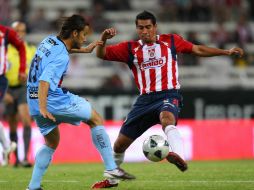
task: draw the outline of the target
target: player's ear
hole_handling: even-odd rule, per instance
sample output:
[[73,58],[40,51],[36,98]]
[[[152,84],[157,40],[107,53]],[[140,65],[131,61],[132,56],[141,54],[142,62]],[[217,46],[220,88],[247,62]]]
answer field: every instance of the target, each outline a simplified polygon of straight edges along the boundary
[[78,31],[76,30],[75,29],[72,33],[73,37],[77,37],[78,35]]

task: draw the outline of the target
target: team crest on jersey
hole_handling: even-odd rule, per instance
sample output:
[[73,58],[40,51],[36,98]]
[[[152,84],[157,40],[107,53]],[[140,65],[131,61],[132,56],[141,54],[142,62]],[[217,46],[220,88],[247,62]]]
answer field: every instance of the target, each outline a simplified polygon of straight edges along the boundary
[[159,68],[165,65],[166,61],[166,57],[164,55],[163,57],[156,59],[152,59],[148,61],[141,63],[140,67],[141,67],[142,70],[149,69],[154,69]]
[[152,49],[148,49],[149,60],[150,59],[154,59],[155,57],[155,49],[154,48]]

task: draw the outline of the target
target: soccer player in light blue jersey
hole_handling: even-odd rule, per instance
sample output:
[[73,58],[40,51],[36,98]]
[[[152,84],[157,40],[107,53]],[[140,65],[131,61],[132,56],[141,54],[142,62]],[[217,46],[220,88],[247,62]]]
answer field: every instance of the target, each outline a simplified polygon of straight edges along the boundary
[[[61,30],[58,36],[49,36],[41,42],[32,61],[27,82],[27,98],[30,114],[35,120],[45,140],[45,144],[38,151],[36,155],[34,168],[31,179],[27,190],[41,190],[41,180],[49,165],[53,155],[60,141],[60,135],[58,125],[61,123],[69,123],[75,125],[79,125],[81,121],[87,123],[90,127],[93,142],[103,159],[105,167],[104,176],[106,179],[100,182],[95,183],[91,188],[106,188],[118,186],[118,179],[128,179],[133,177],[122,169],[118,168],[113,158],[111,144],[108,136],[103,125],[103,120],[99,114],[94,110],[88,101],[61,88],[61,83],[70,63],[69,54],[79,50],[85,41],[89,30],[89,26],[83,17],[78,15],[74,15],[65,19],[62,25]],[[98,45],[102,45],[102,41],[96,41],[81,49],[83,53],[90,53]]]

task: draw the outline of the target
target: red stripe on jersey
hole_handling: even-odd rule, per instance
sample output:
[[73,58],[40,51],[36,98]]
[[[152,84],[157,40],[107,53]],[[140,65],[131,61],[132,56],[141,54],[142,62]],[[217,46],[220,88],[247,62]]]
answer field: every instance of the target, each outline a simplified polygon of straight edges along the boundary
[[167,75],[168,71],[168,51],[167,47],[163,44],[161,42],[161,57],[164,57],[165,55],[166,59],[166,64],[161,68],[162,82],[161,80],[162,90],[164,90],[168,89],[168,73]]
[[7,65],[8,63],[6,58],[6,54],[5,52],[4,58],[5,62],[4,60],[5,64],[4,62],[3,73],[5,74],[7,69]]
[[154,92],[155,90],[156,80],[156,73],[155,69],[151,69],[149,70],[150,72],[150,79],[155,79],[155,80],[151,80],[150,85],[150,92]]
[[137,70],[138,69],[134,66],[133,65],[131,69],[132,71],[134,76],[135,82],[139,90],[140,90],[140,85],[138,81]]
[[176,79],[176,62],[173,58],[172,56],[172,80],[173,88],[176,89],[177,82]]
[[141,83],[143,84],[143,88],[139,90],[141,91],[141,94],[147,93],[145,92],[146,86],[145,72],[146,71],[140,68],[142,68],[141,65],[142,64],[144,60],[143,59],[143,51],[141,47],[140,50],[139,48],[137,52],[136,55],[137,53],[138,64],[140,69],[141,75]]

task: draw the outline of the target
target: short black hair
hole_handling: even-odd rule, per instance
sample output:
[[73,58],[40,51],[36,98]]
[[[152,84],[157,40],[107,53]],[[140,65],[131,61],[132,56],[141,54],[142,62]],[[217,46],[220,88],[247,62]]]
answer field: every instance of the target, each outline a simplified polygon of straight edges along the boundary
[[146,20],[150,19],[151,20],[153,25],[157,24],[156,23],[156,19],[155,16],[151,13],[145,10],[145,11],[142,12],[137,15],[136,18],[135,22],[137,26],[138,19],[139,20]]
[[70,37],[71,33],[75,30],[79,31],[78,32],[84,29],[85,26],[89,26],[88,22],[86,21],[84,17],[80,15],[74,15],[76,14],[72,15],[73,16],[63,18],[63,22],[61,28],[61,30],[59,36],[64,39],[66,39]]

